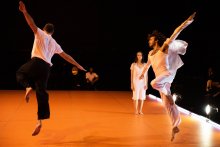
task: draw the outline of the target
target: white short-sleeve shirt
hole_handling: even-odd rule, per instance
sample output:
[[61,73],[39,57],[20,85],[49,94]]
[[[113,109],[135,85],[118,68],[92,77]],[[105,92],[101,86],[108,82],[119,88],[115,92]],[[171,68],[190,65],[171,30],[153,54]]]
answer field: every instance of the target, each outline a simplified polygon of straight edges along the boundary
[[32,50],[31,57],[37,57],[42,59],[46,62],[50,64],[52,67],[51,58],[52,58],[54,54],[58,54],[63,52],[63,51],[60,45],[53,39],[51,35],[49,35],[45,32],[42,30],[38,28],[36,34],[35,32],[35,37],[33,46]]
[[89,81],[93,81],[95,79],[93,78],[98,78],[98,76],[95,72],[89,73],[91,72],[87,72],[86,75],[86,79],[89,79]]

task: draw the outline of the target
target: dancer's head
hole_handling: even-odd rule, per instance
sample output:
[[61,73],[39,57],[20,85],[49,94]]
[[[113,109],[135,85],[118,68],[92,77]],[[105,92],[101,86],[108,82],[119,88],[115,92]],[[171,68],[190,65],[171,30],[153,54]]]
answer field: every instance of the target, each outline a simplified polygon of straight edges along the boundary
[[52,23],[48,23],[44,26],[43,30],[47,32],[48,34],[52,35],[54,32],[54,25]]
[[90,73],[93,73],[94,70],[93,67],[90,67],[89,70]]
[[140,51],[139,50],[136,54],[135,61],[135,63],[139,62],[143,63],[144,62],[143,53]]
[[153,47],[157,44],[160,46],[162,46],[165,40],[166,40],[166,36],[157,30],[155,30],[150,34],[148,34],[148,41],[149,47]]

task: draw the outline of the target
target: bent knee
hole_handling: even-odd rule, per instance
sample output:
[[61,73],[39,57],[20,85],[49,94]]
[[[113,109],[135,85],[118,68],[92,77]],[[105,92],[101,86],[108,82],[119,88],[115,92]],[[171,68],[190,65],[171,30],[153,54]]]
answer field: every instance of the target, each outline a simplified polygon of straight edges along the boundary
[[16,81],[19,82],[23,81],[24,79],[24,75],[20,74],[21,73],[16,73]]
[[157,88],[159,84],[159,83],[154,80],[152,81],[150,82],[152,83],[150,83],[153,88]]

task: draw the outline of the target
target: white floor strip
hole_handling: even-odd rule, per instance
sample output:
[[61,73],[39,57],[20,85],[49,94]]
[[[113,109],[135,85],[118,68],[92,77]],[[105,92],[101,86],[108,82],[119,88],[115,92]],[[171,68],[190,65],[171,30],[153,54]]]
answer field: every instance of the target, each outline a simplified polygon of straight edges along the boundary
[[[220,131],[220,125],[218,123],[214,122],[208,118],[194,113],[187,110],[177,105],[180,112],[184,113],[185,114],[190,116],[191,117],[195,118],[200,121],[205,122],[210,124],[217,129],[219,129]],[[149,98],[150,98],[159,102],[162,102],[162,99],[150,94],[149,93]]]

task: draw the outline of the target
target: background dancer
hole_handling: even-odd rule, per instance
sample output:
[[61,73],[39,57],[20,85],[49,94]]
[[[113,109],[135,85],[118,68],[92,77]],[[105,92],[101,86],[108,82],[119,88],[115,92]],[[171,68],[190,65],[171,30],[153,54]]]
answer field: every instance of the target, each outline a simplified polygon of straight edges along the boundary
[[[133,93],[133,97],[132,98],[134,102],[135,115],[136,114],[143,114],[143,111],[142,111],[145,99],[146,99],[146,93],[148,81],[147,72],[144,74],[144,78],[143,79],[139,79],[139,77],[142,73],[145,65],[146,64],[143,59],[143,53],[139,51],[139,52],[136,53],[136,55],[134,63],[132,63],[130,68],[131,72],[131,89]],[[140,100],[140,104],[139,106],[139,102]]]

